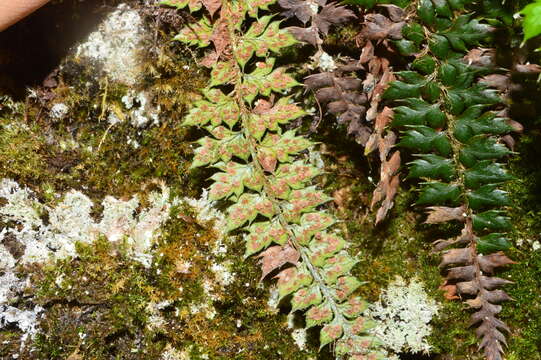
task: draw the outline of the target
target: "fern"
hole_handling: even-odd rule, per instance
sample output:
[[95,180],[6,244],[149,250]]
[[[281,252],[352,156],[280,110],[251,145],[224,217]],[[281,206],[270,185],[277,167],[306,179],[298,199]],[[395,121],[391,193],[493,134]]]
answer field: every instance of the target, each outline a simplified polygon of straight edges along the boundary
[[405,38],[397,41],[397,47],[419,54],[409,70],[396,73],[400,80],[392,83],[383,96],[396,104],[392,125],[402,133],[398,146],[412,151],[417,158],[409,163],[409,178],[423,179],[417,205],[428,206],[427,223],[432,224],[454,221],[463,224],[462,232],[456,238],[435,241],[435,250],[445,250],[440,267],[447,270],[445,287],[448,298],[465,298],[474,311],[470,322],[477,327],[476,334],[481,340],[479,346],[483,351],[487,360],[502,360],[506,341],[504,334],[510,330],[496,315],[501,311],[501,304],[510,297],[498,288],[511,282],[494,276],[495,269],[513,263],[503,252],[511,245],[504,233],[512,227],[501,209],[510,203],[506,193],[498,187],[512,178],[505,172],[502,162],[511,152],[498,138],[516,129],[513,122],[499,115],[496,108],[501,107],[501,96],[476,79],[493,70],[470,64],[468,49],[487,39],[493,29],[466,13],[464,7],[474,1],[464,0],[419,0],[417,10],[420,23],[410,22],[403,30]]
[[295,17],[305,25],[309,22],[309,26],[301,27],[291,27],[287,30],[294,35],[298,40],[304,42],[317,46],[320,51],[323,40],[321,36],[326,36],[331,26],[343,23],[355,17],[352,11],[336,3],[327,3],[327,0],[278,0],[278,3],[286,10],[282,13],[285,17],[290,18]]
[[[246,243],[246,256],[257,254],[262,265],[262,278],[275,272],[280,299],[291,297],[292,311],[305,311],[306,327],[321,326],[320,347],[333,343],[337,356],[355,359],[381,359],[385,356],[378,351],[378,340],[366,332],[373,326],[371,321],[361,315],[368,304],[353,294],[362,283],[349,273],[357,261],[346,252],[346,241],[329,229],[337,220],[330,214],[317,208],[331,199],[311,183],[321,171],[310,164],[301,153],[314,146],[312,142],[291,130],[285,131],[283,126],[304,115],[304,111],[283,94],[299,84],[281,67],[275,67],[275,59],[268,56],[298,42],[289,32],[279,27],[280,21],[273,21],[272,15],[259,16],[260,10],[265,10],[276,0],[240,0],[221,2],[220,17],[213,22],[204,16],[198,23],[183,30],[175,39],[194,46],[208,47],[217,30],[226,38],[232,51],[219,53],[211,72],[211,79],[207,88],[203,90],[204,99],[197,102],[186,118],[185,124],[204,127],[211,135],[199,139],[192,167],[211,166],[220,170],[212,176],[210,195],[211,200],[227,200],[232,204],[227,211],[227,230],[243,232]],[[197,1],[177,1],[166,2],[179,7],[191,6],[192,11],[200,8]]]
[[[335,116],[338,124],[347,126],[347,134],[351,136],[360,144],[365,147],[365,156],[378,149],[381,163],[380,170],[380,179],[374,192],[371,210],[378,206],[375,224],[380,223],[387,215],[394,204],[394,200],[399,184],[400,153],[392,148],[397,135],[387,128],[390,109],[385,109],[378,115],[382,95],[388,83],[394,79],[388,59],[375,53],[380,47],[387,51],[394,51],[390,46],[389,39],[402,39],[401,29],[405,24],[406,12],[393,4],[383,7],[387,16],[380,13],[369,13],[363,15],[362,30],[355,39],[359,48],[359,60],[349,58],[337,60],[333,67],[320,66],[322,72],[318,72],[306,77],[304,84],[308,90],[313,91],[317,102],[330,114]],[[305,26],[287,28],[299,40],[317,47],[317,53],[312,57],[320,62],[322,58],[327,55],[323,49],[324,42],[322,36],[328,35],[329,27],[356,18],[355,14],[345,7],[322,0],[307,1],[295,0],[279,0],[280,5],[287,10],[282,13],[289,18],[295,17]],[[316,131],[320,119],[313,122],[311,130]],[[363,73],[362,78],[358,77],[359,73]]]

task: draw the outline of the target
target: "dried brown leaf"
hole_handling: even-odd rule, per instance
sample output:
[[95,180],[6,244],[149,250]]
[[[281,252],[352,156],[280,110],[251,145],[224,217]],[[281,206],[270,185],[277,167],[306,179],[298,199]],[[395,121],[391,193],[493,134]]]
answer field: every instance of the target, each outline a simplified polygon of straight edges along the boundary
[[493,273],[495,268],[516,263],[505,255],[503,252],[499,251],[499,252],[487,255],[478,255],[478,260],[481,270],[486,273]]
[[210,68],[214,66],[218,60],[219,55],[216,51],[212,50],[212,51],[207,52],[203,59],[199,61],[198,65]]
[[523,132],[524,128],[524,126],[520,123],[514,120],[510,119],[506,119],[507,124],[512,127],[514,132],[521,133]]
[[537,64],[519,64],[515,66],[515,70],[520,73],[532,73],[534,74],[541,73],[541,66]]
[[336,101],[341,99],[342,98],[342,94],[338,88],[336,87],[326,87],[318,90],[315,92],[316,99],[324,105],[332,101]]
[[318,44],[323,43],[316,28],[312,27],[307,28],[297,27],[288,27],[287,30],[299,41],[308,43],[314,46]]
[[388,161],[386,161],[382,167],[382,177],[389,177],[389,178],[397,172],[400,167],[401,161],[400,153],[399,151],[395,151]]
[[501,137],[502,142],[512,151],[514,151],[515,146],[515,142],[516,143],[514,139],[511,135],[508,134]]
[[222,6],[222,0],[201,0],[203,4],[210,14],[212,17],[216,11]]
[[479,295],[473,299],[470,299],[465,302],[469,305],[469,306],[473,308],[477,308],[477,309],[482,307],[485,305],[487,305],[486,301],[480,296]]
[[376,215],[376,225],[383,221],[390,210],[395,205],[393,200],[397,192],[398,187],[400,182],[399,179],[399,175],[395,175],[390,181],[388,185],[386,186],[385,199],[382,203]]
[[460,298],[456,295],[457,293],[457,289],[456,285],[452,284],[445,284],[439,287],[440,290],[444,291],[444,297],[448,300],[453,300],[458,299]]
[[373,209],[376,204],[377,204],[384,199],[385,195],[385,184],[380,181],[377,186],[373,193],[372,202],[371,200],[370,208]]
[[457,292],[461,295],[466,295],[475,296],[479,291],[481,287],[480,286],[479,282],[475,280],[470,281],[460,282],[456,284]]
[[382,61],[384,62],[380,62],[381,65],[384,70],[384,71],[380,79],[374,88],[372,96],[372,98],[377,98],[379,99],[386,89],[389,83],[390,82],[394,80],[394,76],[390,70],[384,68],[387,64],[387,61]]
[[384,163],[390,151],[395,144],[396,142],[397,137],[395,133],[393,132],[388,132],[385,136],[385,137],[380,139],[378,143],[378,148],[380,156],[380,160],[383,164]]
[[224,54],[227,48],[231,46],[231,39],[229,34],[228,25],[229,24],[228,19],[222,18],[214,25],[214,29],[210,40],[213,42],[218,58]]
[[352,19],[356,18],[355,14],[350,10],[344,6],[340,5],[336,3],[331,3],[326,5],[325,5],[319,13],[319,14],[314,17],[313,22],[314,26],[318,28],[318,29],[322,34],[327,35],[330,28],[330,26],[346,22]]
[[390,19],[394,22],[399,22],[405,20],[406,14],[405,10],[395,5],[391,4],[380,4],[379,7],[382,7],[386,9],[389,15]]
[[371,41],[367,41],[365,45],[363,47],[361,51],[361,55],[359,61],[362,65],[366,63],[374,58],[374,47]]
[[488,291],[484,291],[482,296],[486,299],[485,300],[491,303],[496,304],[503,303],[501,302],[512,300],[512,299],[505,291],[498,289],[494,289],[496,290]]
[[450,268],[447,274],[447,279],[450,280],[464,280],[468,281],[474,278],[476,273],[476,270],[474,265],[467,265],[469,266],[456,267]]
[[465,219],[465,207],[463,204],[462,206],[453,208],[451,207],[439,206],[435,206],[427,207],[428,212],[428,216],[425,222],[427,224],[433,224],[447,222],[453,220],[457,220],[463,222]]
[[347,62],[343,63],[345,64],[338,65],[335,71],[347,73],[354,72],[362,70],[364,70],[364,66],[360,63],[360,61],[352,59],[346,57],[342,59]]
[[300,256],[300,253],[294,248],[288,244],[282,246],[274,246],[270,247],[257,256],[260,258],[260,263],[262,267],[262,273],[261,280],[265,278],[268,274],[284,265],[289,263],[295,265],[297,264]]
[[497,74],[492,74],[485,76],[480,79],[480,83],[481,83],[489,87],[495,88],[503,92],[509,90],[509,87],[511,83],[511,80],[509,75]]
[[[362,85],[362,81],[360,79],[353,77],[335,77],[334,79],[334,83],[339,86],[342,90],[350,91],[355,90],[360,90]],[[360,95],[362,94],[357,94]]]
[[[296,17],[305,24],[309,21],[312,16],[317,15],[313,11],[311,5],[308,1],[300,0],[279,0],[278,2],[281,7],[288,10],[282,12],[282,15],[288,18]],[[322,6],[326,4],[326,0],[317,0],[317,5]]]
[[468,222],[462,230],[460,235],[454,238],[444,240],[444,239],[435,240],[432,252],[438,252],[452,245],[465,245],[471,243],[475,238],[472,231],[471,225]]
[[[340,100],[338,101],[334,101],[330,102],[327,106],[328,111],[332,114],[337,115],[341,113],[343,113],[349,110],[349,108],[348,103],[344,100]],[[351,121],[352,120],[356,120],[357,117],[353,114],[349,114],[347,118],[341,117],[338,118],[338,122],[339,124],[343,124],[348,121],[347,120]],[[350,118],[351,115],[354,118]]]
[[463,61],[469,65],[484,67],[489,67],[495,65],[495,54],[496,54],[494,49],[480,48],[473,48],[463,57]]
[[360,34],[363,38],[376,41],[383,40],[388,38],[398,40],[402,38],[402,29],[405,24],[405,21],[394,22],[382,14],[372,13],[365,16],[364,26]]
[[333,74],[329,72],[323,72],[307,76],[304,81],[304,85],[310,90],[313,90],[329,86],[334,86]]
[[481,276],[480,280],[481,284],[485,289],[492,290],[500,286],[506,285],[508,284],[512,284],[513,282],[508,280],[497,277],[491,277]]
[[455,265],[453,264],[462,265],[468,265],[473,263],[473,251],[469,248],[459,248],[453,249],[448,250],[443,254],[441,263],[439,265],[440,268],[443,268],[449,265]]
[[380,112],[376,118],[375,126],[375,130],[379,133],[382,134],[383,131],[388,124],[392,121],[394,114],[393,110],[389,107],[385,106],[381,112]]

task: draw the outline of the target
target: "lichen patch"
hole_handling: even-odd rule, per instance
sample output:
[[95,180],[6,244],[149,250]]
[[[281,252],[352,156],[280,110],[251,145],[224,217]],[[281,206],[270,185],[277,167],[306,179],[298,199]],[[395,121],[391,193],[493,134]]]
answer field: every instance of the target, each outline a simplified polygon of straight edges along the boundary
[[414,279],[407,283],[402,277],[397,277],[381,295],[380,300],[372,305],[367,314],[377,321],[377,327],[372,331],[384,342],[386,347],[395,353],[405,352],[418,353],[428,353],[430,349],[427,339],[432,330],[430,323],[432,319],[438,312],[439,307],[435,301],[428,296],[419,280]]
[[78,46],[75,56],[93,60],[101,67],[111,79],[122,83],[126,85],[134,85],[137,81],[141,71],[141,64],[139,50],[147,39],[149,33],[145,28],[143,20],[137,11],[125,4],[120,4],[105,20],[100,26],[98,30],[90,34],[87,40]]

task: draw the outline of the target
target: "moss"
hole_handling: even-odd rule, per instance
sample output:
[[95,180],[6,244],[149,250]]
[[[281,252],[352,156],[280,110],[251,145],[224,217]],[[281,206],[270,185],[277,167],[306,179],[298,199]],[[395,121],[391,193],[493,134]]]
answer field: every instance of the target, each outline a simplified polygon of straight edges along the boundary
[[[157,178],[184,189],[186,195],[193,195],[199,192],[198,177],[191,178],[187,170],[189,164],[191,131],[181,127],[180,119],[197,88],[201,85],[204,75],[194,76],[192,72],[183,69],[180,62],[175,81],[184,83],[167,96],[176,99],[171,105],[161,98],[166,96],[158,89],[158,104],[162,105],[164,121],[157,127],[152,127],[142,131],[124,123],[110,127],[106,120],[99,121],[99,112],[94,110],[94,105],[101,106],[87,93],[61,86],[56,89],[56,102],[68,103],[71,110],[70,117],[60,122],[43,123],[34,117],[33,105],[29,106],[27,115],[28,121],[24,121],[22,113],[15,117],[10,114],[0,117],[0,124],[3,128],[0,137],[0,170],[4,176],[33,187],[39,195],[47,199],[47,194],[66,191],[73,188],[83,190],[94,200],[109,194],[120,196],[129,196]],[[120,103],[120,98],[126,90],[109,86],[106,106]],[[137,141],[141,147],[135,149],[128,142],[129,138]]]
[[516,177],[515,181],[509,183],[506,190],[510,193],[513,200],[513,210],[508,212],[514,227],[511,237],[515,245],[510,253],[510,257],[517,262],[500,276],[516,282],[505,289],[515,301],[504,305],[502,319],[510,325],[512,331],[509,340],[509,360],[528,359],[541,360],[541,298],[538,291],[541,287],[541,251],[532,249],[531,243],[541,240],[541,193],[540,189],[541,169],[538,165],[539,153],[538,145],[541,135],[538,131],[534,130],[521,138],[517,152],[511,163],[511,173]]
[[[417,277],[424,283],[426,292],[440,304],[440,313],[432,321],[433,332],[428,341],[432,348],[430,359],[445,359],[449,356],[458,359],[482,359],[477,350],[477,340],[475,334],[469,326],[470,311],[464,303],[446,300],[439,288],[444,280],[438,266],[441,256],[431,253],[432,243],[437,239],[450,237],[459,232],[460,228],[454,225],[432,226],[421,224],[424,217],[413,204],[417,197],[415,183],[403,182],[395,200],[395,204],[386,221],[374,228],[375,212],[369,210],[371,192],[375,186],[377,165],[372,165],[370,159],[362,158],[363,149],[358,145],[343,140],[340,133],[328,132],[318,140],[325,144],[326,169],[328,173],[321,179],[321,184],[327,192],[335,195],[334,208],[338,217],[344,221],[340,227],[351,244],[350,252],[359,257],[360,263],[354,270],[354,274],[366,282],[359,290],[360,294],[371,302],[377,300],[381,289],[386,288],[397,274],[406,279]],[[373,173],[365,170],[374,168]]]
[[[35,340],[36,353],[21,353],[20,359],[64,359],[75,353],[90,359],[157,359],[167,346],[188,350],[196,360],[205,354],[212,359],[257,359],[282,357],[301,360],[316,354],[314,346],[309,352],[299,352],[289,335],[284,314],[277,316],[267,305],[268,293],[251,274],[260,273],[255,262],[242,262],[242,242],[220,261],[231,261],[238,278],[226,289],[216,288],[216,301],[209,300],[204,284],[206,278],[212,279],[210,250],[216,238],[209,228],[210,224],[198,224],[186,207],[173,210],[173,220],[163,230],[155,250],[156,256],[152,268],[147,269],[125,256],[122,246],[114,247],[103,238],[91,245],[78,245],[79,257],[43,267],[33,266],[23,271],[32,276],[36,288],[27,290],[27,296],[46,307],[46,317],[40,322],[41,333]],[[109,127],[105,117],[108,111],[123,109],[122,99],[128,88],[97,77],[86,64],[69,59],[64,62],[56,88],[48,90],[47,99],[29,99],[24,114],[0,114],[2,125],[24,124],[0,135],[0,167],[3,174],[33,188],[44,203],[51,205],[59,201],[55,194],[72,189],[81,190],[97,203],[106,195],[130,197],[159,181],[167,182],[175,196],[196,196],[209,173],[204,170],[189,172],[190,141],[198,137],[195,131],[181,127],[180,122],[187,108],[207,81],[207,74],[197,68],[190,56],[164,40],[161,29],[158,34],[159,57],[148,58],[144,65],[145,75],[138,91],[151,90],[154,106],[160,106],[161,125],[142,130],[134,128],[125,122]],[[167,324],[166,328],[153,327],[147,306],[165,301],[173,302],[159,312]],[[71,111],[63,120],[49,119],[48,110],[54,103],[65,103]],[[204,312],[192,313],[193,304],[209,304],[217,311],[213,320],[206,318]],[[21,337],[19,332],[0,331],[0,338]],[[16,353],[20,342],[15,342],[4,354]],[[135,149],[126,141],[128,137],[137,141],[141,147]],[[190,262],[189,272],[185,272],[181,265]]]
[[[46,308],[45,317],[40,323],[40,332],[33,345],[36,349],[35,355],[23,354],[20,359],[64,359],[75,353],[90,359],[158,359],[167,346],[188,350],[194,359],[204,359],[203,354],[210,359],[258,359],[271,358],[304,359],[316,354],[315,345],[307,352],[300,352],[290,337],[284,314],[278,316],[267,306],[268,290],[252,276],[259,271],[254,261],[242,261],[243,244],[234,244],[222,260],[234,261],[233,267],[238,275],[233,284],[223,288],[216,285],[210,300],[204,284],[209,277],[209,270],[216,259],[209,255],[216,239],[210,224],[200,224],[190,219],[190,213],[180,206],[172,211],[177,220],[168,222],[156,244],[154,262],[148,269],[128,258],[122,245],[113,245],[102,237],[90,245],[77,244],[78,258],[66,259],[44,267],[33,266],[26,269],[36,287],[28,290],[27,295]],[[209,304],[216,312],[213,318],[208,318],[204,312],[193,312],[193,305]],[[178,263],[188,261],[192,264],[188,271],[179,268]],[[160,310],[152,311],[149,306],[160,303],[165,304]],[[327,359],[329,354],[322,352],[317,359]],[[10,333],[2,331],[0,336],[7,338]],[[178,220],[180,214],[186,220]]]
[[[292,341],[286,323],[287,304],[277,311],[267,307],[270,280],[259,283],[256,259],[243,260],[244,244],[237,238],[220,261],[230,261],[237,276],[233,284],[215,291],[216,300],[209,300],[204,281],[214,260],[209,254],[217,236],[209,230],[212,224],[198,224],[190,208],[180,207],[173,211],[173,220],[168,223],[156,245],[154,264],[149,270],[128,259],[120,247],[114,247],[103,239],[89,246],[79,246],[79,258],[62,261],[47,267],[25,269],[39,286],[29,293],[48,309],[41,326],[43,332],[34,343],[41,359],[64,359],[73,354],[81,354],[90,359],[157,359],[168,345],[186,350],[197,360],[206,355],[211,359],[332,359],[329,349],[317,353],[317,332],[309,331],[308,350],[302,353]],[[24,113],[0,112],[0,172],[34,188],[46,204],[58,201],[54,194],[73,188],[82,190],[96,201],[106,195],[129,196],[164,180],[177,196],[195,196],[206,183],[208,170],[189,171],[190,143],[200,134],[180,126],[182,117],[208,79],[206,72],[197,68],[189,52],[167,42],[169,35],[159,28],[157,42],[160,56],[147,59],[144,66],[145,76],[137,91],[152,90],[155,106],[161,106],[163,123],[140,131],[125,122],[110,127],[105,118],[106,112],[123,110],[122,99],[128,88],[95,76],[86,64],[69,60],[64,63],[58,86],[47,95],[55,100],[29,101]],[[479,359],[475,334],[468,326],[470,312],[462,302],[445,300],[439,288],[443,280],[438,268],[439,256],[430,253],[432,241],[457,234],[457,228],[450,225],[439,227],[420,225],[424,217],[411,205],[416,197],[415,184],[403,182],[389,220],[374,229],[369,203],[379,165],[364,158],[362,148],[324,121],[316,138],[324,144],[322,151],[327,161],[327,173],[319,180],[323,188],[337,197],[333,210],[344,221],[338,225],[352,244],[350,251],[361,259],[354,274],[367,283],[358,291],[372,302],[397,274],[407,279],[417,275],[426,285],[426,289],[441,305],[440,316],[433,322],[434,332],[429,341],[433,347],[434,359]],[[541,254],[526,247],[516,247],[510,255],[519,263],[500,275],[518,281],[505,289],[516,301],[504,305],[502,317],[511,327],[508,356],[510,360],[541,359],[541,301],[536,290],[541,288]],[[518,179],[507,187],[516,202],[511,213],[514,225],[513,239],[539,239],[541,230],[541,172],[532,165],[538,163],[538,133],[523,139],[511,169]],[[352,48],[356,26],[342,26],[326,39],[326,47],[343,49]],[[8,329],[0,332],[0,358],[18,352],[20,331]],[[158,312],[168,324],[165,328],[152,326],[148,303],[173,302]],[[46,115],[51,103],[68,104],[71,113],[64,120],[54,121]],[[213,320],[190,310],[193,304],[210,304],[217,311]],[[305,56],[304,50],[295,49],[285,54],[284,63]],[[141,145],[136,149],[126,142],[129,136]],[[24,353],[20,359],[31,359],[36,354]],[[190,261],[189,272],[183,267]]]
[[332,54],[341,53],[341,55],[346,55],[344,52],[348,53],[357,49],[356,40],[357,36],[359,32],[359,24],[355,22],[353,23],[349,23],[338,26],[324,38],[324,45],[328,52]]
[[0,357],[6,359],[10,358],[12,354],[18,353],[20,349],[20,341],[21,335],[19,331],[15,330],[7,329],[9,330],[4,330],[0,332]]
[[505,275],[516,282],[514,285],[508,286],[506,290],[515,301],[503,309],[502,316],[511,327],[512,331],[509,343],[509,352],[508,356],[509,360],[528,359],[537,360],[541,359],[541,301],[538,290],[541,286],[541,253],[537,251],[530,254],[516,252],[512,253],[514,259],[518,260],[518,264],[514,265]]
[[9,118],[0,117],[0,172],[7,175],[7,176],[20,179],[26,183],[39,183],[47,179],[43,174],[46,172],[43,158],[47,157],[49,153],[44,137],[39,133],[39,127],[35,125],[28,127],[21,124],[22,116],[17,116],[18,123]]

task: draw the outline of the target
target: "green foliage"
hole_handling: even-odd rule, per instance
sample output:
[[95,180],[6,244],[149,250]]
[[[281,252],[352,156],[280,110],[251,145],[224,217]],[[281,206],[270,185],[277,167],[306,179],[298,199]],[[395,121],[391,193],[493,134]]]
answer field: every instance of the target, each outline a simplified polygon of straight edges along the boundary
[[174,40],[176,40],[187,43],[191,45],[197,45],[200,47],[205,47],[210,45],[210,39],[212,35],[212,28],[208,19],[204,17],[196,24],[189,28],[184,28],[179,34],[174,37]]
[[409,163],[410,167],[410,171],[408,177],[415,178],[427,178],[440,179],[449,181],[454,177],[456,172],[452,160],[433,154],[425,154],[423,155],[419,155],[420,159],[415,160]]
[[541,34],[541,1],[537,0],[525,7],[519,12],[524,15],[523,26],[524,32],[524,36],[523,40],[526,41]]
[[407,131],[403,132],[404,135],[398,145],[402,147],[417,151],[426,152],[435,151],[441,155],[447,156],[452,152],[451,144],[445,132],[435,130],[427,126],[421,125],[413,126],[412,124]]
[[416,204],[419,205],[433,205],[456,204],[460,195],[460,189],[457,185],[451,184],[447,184],[439,182],[429,182],[424,184],[423,185],[419,198]]
[[[490,277],[496,268],[513,262],[499,252],[509,250],[510,244],[505,232],[511,228],[509,219],[500,208],[511,205],[507,193],[499,187],[512,178],[504,169],[502,160],[512,152],[497,138],[513,130],[506,118],[500,117],[493,107],[502,102],[497,92],[477,82],[480,75],[487,74],[490,70],[469,65],[462,57],[471,49],[490,39],[492,27],[476,18],[465,8],[473,1],[463,0],[420,0],[417,4],[418,23],[411,22],[403,30],[404,37],[420,48],[428,47],[428,52],[413,62],[410,71],[397,73],[399,80],[392,83],[383,96],[396,104],[392,126],[400,130],[402,135],[398,146],[411,150],[418,158],[409,163],[409,177],[422,179],[420,194],[416,204],[430,206],[427,223],[460,222],[464,224],[461,235],[456,238],[438,241],[435,245],[438,251],[457,243],[466,247],[451,249],[444,253],[441,267],[451,267],[446,285],[463,297],[472,297],[467,303],[477,311],[472,316],[472,323],[481,326],[476,330],[487,360],[502,360],[505,326],[495,315],[501,311],[493,306],[510,298],[502,291],[494,289],[508,282]],[[480,267],[486,275],[470,272],[475,266]],[[433,205],[457,206],[452,208]]]
[[[221,53],[212,69],[210,82],[203,92],[205,99],[198,101],[185,119],[184,125],[195,125],[205,129],[211,134],[198,140],[192,167],[211,166],[220,170],[211,177],[210,198],[214,200],[227,200],[230,204],[227,210],[227,230],[244,233],[246,243],[245,256],[257,254],[261,261],[264,277],[271,273],[276,274],[279,299],[291,298],[292,311],[306,311],[306,327],[321,326],[320,347],[334,343],[338,355],[343,356],[384,358],[378,351],[378,342],[366,332],[374,325],[362,316],[367,304],[354,294],[362,282],[349,274],[357,261],[344,250],[347,242],[338,235],[327,231],[336,221],[335,217],[317,208],[331,199],[311,183],[322,172],[311,164],[303,153],[315,144],[291,130],[286,131],[281,127],[304,115],[304,111],[283,94],[299,84],[284,68],[275,66],[275,58],[269,57],[270,52],[277,54],[297,41],[289,33],[280,28],[280,21],[273,21],[272,15],[259,15],[273,0],[244,0],[221,3],[220,18],[213,21],[204,16],[197,24],[186,27],[174,38],[189,45],[203,47],[213,43],[216,49],[227,46],[231,48],[231,54]],[[192,12],[202,7],[195,1],[164,2],[182,8],[188,6]],[[228,43],[218,45],[212,35],[220,30],[221,41]],[[244,31],[245,23],[252,24]]]

